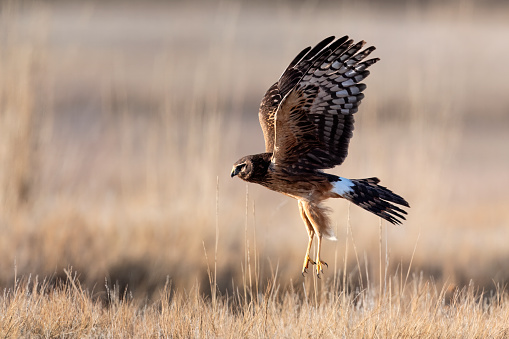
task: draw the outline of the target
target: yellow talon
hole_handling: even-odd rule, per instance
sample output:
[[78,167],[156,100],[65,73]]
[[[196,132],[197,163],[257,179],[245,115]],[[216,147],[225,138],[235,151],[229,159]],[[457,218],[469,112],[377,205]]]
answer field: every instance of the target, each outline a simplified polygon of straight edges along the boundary
[[302,272],[303,277],[306,272],[307,274],[307,271],[309,263],[312,263],[313,265],[317,264],[308,256],[310,255],[306,255],[306,258],[305,256]]
[[317,277],[320,278],[320,273],[323,273],[323,266],[321,265],[325,265],[328,269],[328,264],[325,262],[320,260],[316,263],[317,269]]

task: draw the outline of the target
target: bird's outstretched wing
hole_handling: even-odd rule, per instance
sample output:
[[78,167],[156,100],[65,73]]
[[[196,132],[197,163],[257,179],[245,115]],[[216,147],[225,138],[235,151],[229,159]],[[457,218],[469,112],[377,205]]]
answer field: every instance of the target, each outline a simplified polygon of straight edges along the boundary
[[290,169],[304,169],[303,166],[296,168],[302,160],[302,156],[310,153],[315,149],[320,148],[321,144],[315,132],[316,128],[315,124],[310,121],[308,117],[310,109],[319,92],[319,87],[314,85],[308,85],[305,87],[299,86],[288,93],[277,112],[276,116],[275,145],[273,159],[277,159],[277,165],[285,168],[290,167]]
[[348,40],[348,37],[343,37],[330,44],[334,39],[333,35],[325,39],[312,48],[308,47],[301,51],[292,61],[276,83],[273,84],[266,92],[260,106],[259,113],[259,120],[263,131],[265,142],[266,152],[273,152],[274,147],[275,119],[275,113],[282,100],[299,82],[313,64],[313,62],[323,54],[329,54],[334,49]]
[[[349,141],[353,134],[354,115],[363,96],[362,91],[367,87],[360,82],[369,75],[367,68],[380,59],[363,60],[376,48],[370,47],[360,52],[365,42],[354,43],[346,37],[330,42],[335,38],[331,37],[323,41],[309,51],[304,50],[290,65],[281,78],[279,82],[272,86],[262,103],[262,109],[269,96],[275,96],[274,101],[279,100],[278,105],[273,113],[260,113],[260,121],[264,117],[268,122],[270,114],[274,115],[273,126],[262,123],[266,141],[266,150],[270,153],[269,147],[272,142],[274,149],[273,161],[276,166],[288,167],[300,170],[311,170],[331,168],[342,163],[347,156]],[[274,139],[267,137],[270,128],[274,128]],[[312,57],[306,57],[313,51]],[[268,112],[267,105],[264,112]]]

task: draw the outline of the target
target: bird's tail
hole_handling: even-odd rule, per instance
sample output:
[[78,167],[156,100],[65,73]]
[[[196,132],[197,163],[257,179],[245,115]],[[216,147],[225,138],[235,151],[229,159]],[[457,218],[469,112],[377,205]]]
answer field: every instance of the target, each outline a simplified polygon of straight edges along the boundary
[[334,186],[333,191],[342,197],[388,221],[394,224],[401,224],[407,212],[394,204],[410,207],[407,201],[387,188],[377,184],[381,181],[376,177],[363,179],[349,179],[338,177],[337,181],[331,182]]

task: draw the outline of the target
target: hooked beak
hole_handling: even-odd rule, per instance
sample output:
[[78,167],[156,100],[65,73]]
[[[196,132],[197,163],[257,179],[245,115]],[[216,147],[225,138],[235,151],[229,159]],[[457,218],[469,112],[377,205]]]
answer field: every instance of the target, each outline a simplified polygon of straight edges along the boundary
[[231,173],[231,178],[232,178],[237,175],[238,175],[239,171],[240,171],[238,167],[233,167]]

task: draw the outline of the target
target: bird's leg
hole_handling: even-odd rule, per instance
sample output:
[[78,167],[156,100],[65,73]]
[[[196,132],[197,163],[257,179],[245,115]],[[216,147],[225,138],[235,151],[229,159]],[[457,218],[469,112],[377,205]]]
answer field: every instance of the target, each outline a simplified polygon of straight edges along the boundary
[[320,260],[322,236],[321,228],[326,220],[323,213],[318,206],[303,201],[299,201],[299,206],[301,206],[301,215],[303,211],[309,224],[306,223],[307,226],[312,228],[317,236],[318,240],[318,246],[316,258],[316,270],[318,278],[320,278],[320,273],[323,273],[323,265],[328,266],[326,262]]
[[303,206],[301,201],[298,202],[301,217],[306,225],[306,229],[308,234],[309,240],[306,253],[304,260],[302,272],[303,277],[307,271],[309,263],[315,264],[315,263],[310,257],[310,251],[314,235],[314,229],[311,223],[307,217],[305,212],[304,211]]
[[308,266],[310,262],[314,265],[315,263],[309,256],[312,243],[313,239],[314,233],[310,232],[308,233],[309,237],[309,240],[306,253],[304,260],[302,272],[303,277],[305,273],[307,273]]
[[322,265],[324,265],[328,267],[328,264],[325,262],[320,260],[321,244],[322,239],[322,235],[320,233],[318,236],[318,246],[316,258],[316,269],[318,278],[320,278],[320,273],[323,273],[323,269]]

